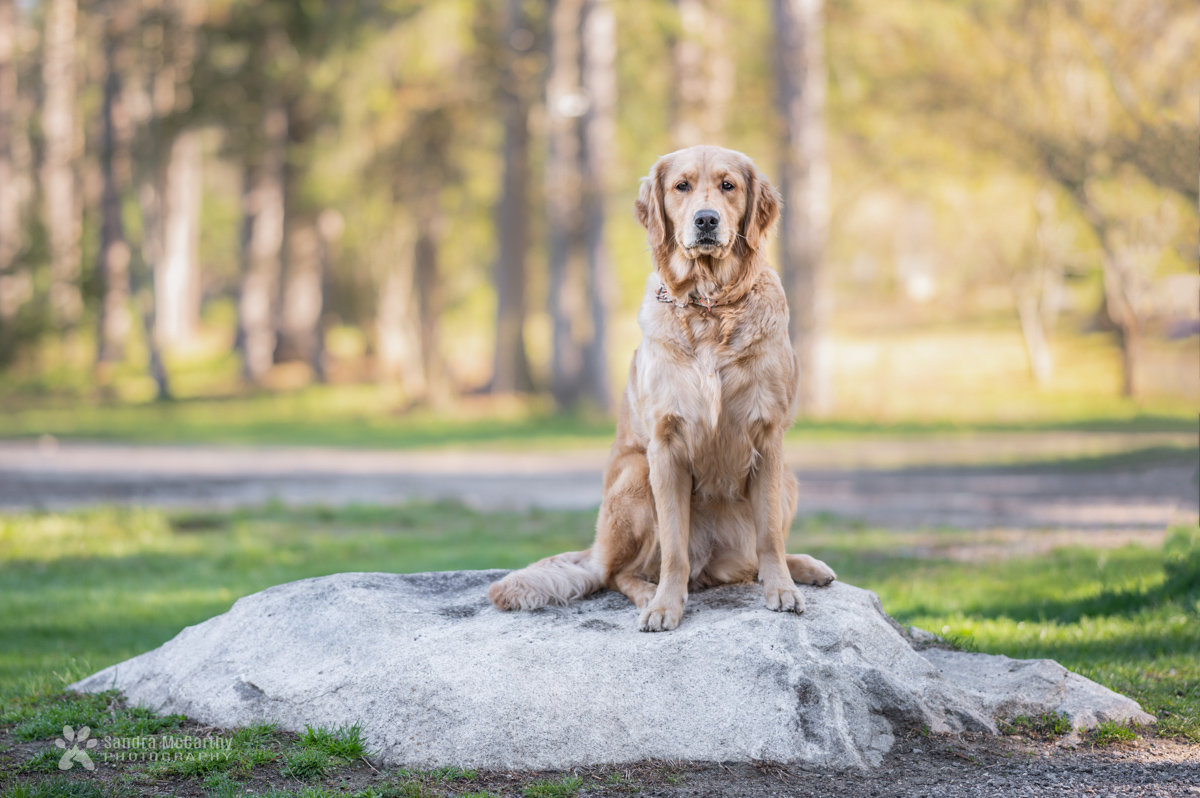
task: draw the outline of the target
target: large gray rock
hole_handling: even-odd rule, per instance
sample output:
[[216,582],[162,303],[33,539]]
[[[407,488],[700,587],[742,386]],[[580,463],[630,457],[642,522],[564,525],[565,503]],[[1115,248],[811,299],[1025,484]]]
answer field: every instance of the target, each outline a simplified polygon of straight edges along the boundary
[[1152,722],[1136,703],[1051,663],[931,649],[919,650],[882,609],[875,594],[839,582],[826,589],[804,588],[808,607],[802,616],[766,611],[758,585],[732,586],[693,593],[680,629],[663,635],[636,632],[636,612],[625,597],[607,592],[575,604],[528,613],[499,613],[486,599],[486,587],[504,571],[413,574],[348,573],[284,584],[238,600],[229,612],[186,629],[162,647],[90,676],[73,686],[83,692],[119,688],[132,703],[228,728],[269,720],[288,730],[361,723],[369,744],[389,765],[543,769],[659,758],[696,761],[771,760],[839,767],[877,765],[901,728],[924,726],[935,732],[995,729],[996,716],[1062,711],[1082,726],[1108,719]]

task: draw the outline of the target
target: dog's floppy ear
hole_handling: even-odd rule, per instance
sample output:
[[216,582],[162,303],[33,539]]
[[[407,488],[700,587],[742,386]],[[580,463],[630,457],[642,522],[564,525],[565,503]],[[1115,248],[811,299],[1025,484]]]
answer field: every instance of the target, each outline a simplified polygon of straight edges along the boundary
[[665,210],[663,185],[664,159],[660,159],[655,165],[649,176],[642,178],[638,198],[635,203],[635,215],[639,223],[646,228],[650,245],[656,252],[668,245],[671,236],[670,223]]
[[781,205],[781,199],[779,193],[765,177],[751,168],[745,174],[748,198],[745,212],[742,220],[741,231],[745,245],[751,251],[757,251],[779,218]]

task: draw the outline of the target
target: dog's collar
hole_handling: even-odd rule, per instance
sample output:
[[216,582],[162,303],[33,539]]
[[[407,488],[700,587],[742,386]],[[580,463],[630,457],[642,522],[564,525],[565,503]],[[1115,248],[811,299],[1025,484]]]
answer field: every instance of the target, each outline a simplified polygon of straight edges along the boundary
[[690,293],[688,294],[686,303],[681,303],[675,300],[669,293],[665,284],[661,284],[656,294],[656,298],[660,303],[670,304],[680,307],[697,306],[703,308],[706,313],[711,311],[713,307],[718,307],[726,303],[719,303],[714,301],[712,297]]

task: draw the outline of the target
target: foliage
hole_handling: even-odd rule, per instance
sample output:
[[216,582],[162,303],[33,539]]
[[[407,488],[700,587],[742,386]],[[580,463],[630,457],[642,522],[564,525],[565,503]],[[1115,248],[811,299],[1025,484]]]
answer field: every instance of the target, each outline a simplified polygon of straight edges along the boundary
[[[897,340],[917,321],[959,327],[976,318],[1013,316],[1013,292],[1041,263],[1062,293],[1062,312],[1047,312],[1059,370],[1081,361],[1105,366],[1079,380],[1092,395],[1114,393],[1112,339],[1058,352],[1058,335],[1089,325],[1106,292],[1104,259],[1136,259],[1137,296],[1154,339],[1178,316],[1166,279],[1188,274],[1195,247],[1194,94],[1200,19],[1192,2],[1146,0],[958,3],[954,0],[904,0],[887,4],[842,0],[827,4],[829,153],[834,176],[829,261],[840,363],[860,361],[880,382],[843,377],[845,405],[858,414],[896,415],[884,401],[907,393],[887,377],[933,385],[928,371],[947,359],[917,357]],[[265,106],[277,101],[288,113],[286,212],[306,218],[335,211],[343,229],[330,244],[322,297],[331,380],[370,381],[380,374],[379,304],[389,277],[397,277],[411,296],[419,211],[435,205],[447,222],[438,234],[439,354],[460,393],[488,383],[496,294],[489,281],[498,241],[493,211],[501,195],[502,50],[503,4],[464,0],[395,0],[369,4],[218,1],[175,16],[176,3],[137,19],[142,61],[170,56],[152,52],[158,29],[196,28],[196,63],[179,69],[176,110],[134,155],[138,171],[181,125],[202,128],[205,172],[199,260],[208,321],[194,339],[166,351],[176,389],[188,396],[189,354],[209,343],[224,354],[222,379],[205,387],[220,396],[238,392],[235,307],[242,290],[243,172],[263,159]],[[674,147],[669,131],[679,104],[671,54],[688,33],[675,2],[616,2],[618,112],[606,234],[612,262],[614,384],[620,384],[636,334],[633,319],[649,265],[642,232],[628,212],[639,178],[657,155]],[[147,399],[145,342],[133,324],[127,360],[93,374],[95,346],[86,336],[100,304],[100,280],[92,267],[97,212],[93,202],[83,209],[85,324],[66,336],[49,316],[46,234],[34,193],[25,200],[28,234],[12,272],[30,272],[35,296],[0,326],[0,356],[6,382],[58,374],[64,348],[81,345],[85,394],[129,391]],[[772,29],[768,4],[702,3],[722,34],[734,101],[719,122],[722,142],[752,154],[767,175],[777,174],[778,121],[772,106]],[[545,385],[551,335],[548,314],[545,103],[538,95],[531,115],[529,313],[524,325],[536,378]],[[17,65],[22,108],[36,105],[43,2],[20,3]],[[522,31],[521,80],[536,86],[546,71],[547,18],[540,4],[524,3],[530,29]],[[944,364],[943,411],[973,404],[972,387],[1010,379]],[[104,74],[89,60],[78,100],[83,119],[93,117]],[[301,365],[280,363],[265,388],[313,380]],[[100,125],[88,125],[78,174],[93,173]],[[80,51],[100,53],[104,25],[80,25]],[[39,129],[31,114],[21,111],[18,128],[36,155]],[[145,13],[140,4],[114,0],[105,12]],[[422,142],[444,145],[443,164],[432,163]],[[1197,391],[1176,377],[1166,390],[1176,395]],[[1005,416],[1010,405],[999,400],[978,412]],[[1012,324],[1007,332],[1021,370],[1020,338]],[[415,398],[402,374],[398,408]],[[1079,375],[1057,375],[1052,385],[1075,384]],[[1029,384],[1011,392],[1039,402]],[[139,203],[127,188],[129,211]]]

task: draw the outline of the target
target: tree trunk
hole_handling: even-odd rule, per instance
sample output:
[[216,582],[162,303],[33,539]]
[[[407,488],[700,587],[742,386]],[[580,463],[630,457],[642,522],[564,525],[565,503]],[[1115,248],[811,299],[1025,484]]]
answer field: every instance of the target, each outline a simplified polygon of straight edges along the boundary
[[495,348],[490,392],[499,394],[530,391],[533,387],[524,334],[527,282],[526,276],[529,233],[529,116],[530,104],[526,82],[520,66],[532,41],[527,19],[522,10],[522,0],[508,0],[503,31],[505,42],[500,90],[504,122],[504,169],[502,194],[495,213],[500,252],[495,264],[494,279],[497,304]]
[[[156,335],[161,345],[170,346],[185,342],[193,336],[199,320],[200,294],[199,269],[199,232],[202,192],[202,154],[198,131],[185,129],[173,131],[165,152],[163,187],[163,256],[155,266]],[[159,0],[171,24],[164,32],[162,64],[157,90],[160,115],[185,113],[192,105],[189,83],[193,73],[196,50],[197,0]]]
[[376,349],[379,378],[391,380],[401,379],[410,400],[427,394],[414,320],[415,308],[412,245],[398,234],[393,257],[388,258],[389,266],[379,290],[376,312]]
[[[150,0],[141,10],[142,41],[155,41],[159,44],[139,52],[126,87],[133,140],[136,150],[131,152],[130,167],[140,210],[142,238],[136,247],[131,247],[130,282],[137,312],[141,319],[147,351],[147,369],[156,386],[157,397],[161,400],[171,397],[169,378],[155,331],[155,276],[157,265],[163,256],[163,191],[164,181],[161,156],[162,120],[174,108],[173,74],[167,66],[167,49],[162,43],[166,22],[160,12],[161,3]],[[170,85],[173,91],[163,91]]]
[[1131,398],[1138,395],[1139,387],[1138,375],[1141,350],[1141,320],[1138,314],[1138,275],[1136,266],[1129,254],[1115,239],[1112,222],[1103,214],[1092,200],[1091,191],[1086,181],[1071,181],[1058,174],[1052,174],[1062,187],[1070,193],[1093,231],[1103,251],[1102,263],[1105,311],[1117,329],[1122,363],[1122,396]]
[[1029,288],[1014,284],[1013,288],[1015,303],[1031,371],[1036,383],[1041,386],[1047,385],[1053,374],[1053,360],[1043,325],[1043,316],[1039,307],[1038,298]]
[[[20,225],[17,174],[13,141],[16,135],[17,71],[15,48],[17,13],[15,0],[0,0],[0,279],[5,279],[13,272],[20,247]],[[14,314],[7,307],[7,302],[0,301],[0,322]]]
[[776,36],[776,74],[778,111],[783,121],[783,154],[780,176],[783,210],[780,237],[784,283],[790,307],[790,333],[799,359],[801,374],[798,409],[806,415],[822,415],[833,407],[829,331],[832,296],[823,264],[829,215],[829,169],[826,157],[824,122],[826,79],[823,46],[823,0],[772,0]]
[[318,382],[325,383],[328,378],[328,371],[325,329],[326,325],[325,313],[327,306],[327,297],[330,291],[331,277],[334,273],[335,253],[345,227],[344,217],[336,210],[327,208],[318,215],[316,223],[320,280],[320,302],[313,331],[314,339],[314,347],[310,362],[314,377]]
[[607,325],[613,278],[605,236],[606,208],[611,165],[616,161],[612,146],[616,136],[615,112],[616,96],[616,40],[615,17],[609,0],[586,0],[582,25],[583,63],[582,85],[589,102],[587,112],[583,118],[583,143],[581,163],[584,191],[582,196],[587,275],[586,283],[592,329],[583,350],[583,388],[588,399],[607,413],[612,405],[607,353]]
[[101,290],[97,329],[97,364],[123,361],[131,327],[130,308],[130,250],[122,218],[122,199],[130,174],[129,154],[130,129],[123,91],[123,81],[128,69],[128,44],[125,40],[132,27],[128,14],[113,13],[107,21],[104,45],[106,72],[102,109],[103,131],[100,158],[103,185],[101,201],[101,235],[97,267]]
[[583,354],[572,320],[582,317],[584,311],[579,282],[582,267],[579,249],[581,209],[580,138],[578,117],[585,111],[586,100],[580,88],[580,56],[579,23],[582,10],[582,0],[555,0],[551,13],[551,45],[546,88],[547,120],[549,130],[546,195],[549,232],[549,310],[552,322],[551,390],[557,406],[564,409],[576,403],[582,393]]
[[52,318],[64,328],[72,328],[78,323],[82,310],[82,297],[80,283],[80,223],[76,184],[75,108],[76,102],[75,59],[76,0],[46,0],[42,72],[44,88],[42,112],[42,128],[44,143],[42,174],[44,213],[50,256],[50,303]]
[[1108,315],[1117,328],[1119,345],[1121,350],[1122,380],[1121,395],[1128,398],[1138,396],[1140,386],[1138,378],[1141,350],[1141,333],[1134,287],[1137,276],[1128,258],[1114,249],[1106,236],[1100,240],[1106,249],[1103,260],[1104,297]]
[[425,386],[424,395],[416,398],[436,405],[448,398],[449,384],[440,351],[439,324],[443,304],[439,272],[439,254],[443,223],[439,191],[429,196],[418,216],[418,227],[413,256],[414,266],[414,285],[417,308],[420,357]]
[[[324,281],[322,243],[317,228],[317,220],[311,213],[287,213],[286,234],[287,276],[282,299],[280,340],[277,346],[276,362],[286,359],[300,360],[309,365],[315,378],[321,379],[324,371],[321,362],[323,346],[320,326],[324,303]],[[281,353],[282,348],[289,350]]]
[[680,33],[672,44],[673,87],[670,125],[673,145],[679,148],[700,144],[719,144],[723,138],[725,115],[735,86],[735,66],[724,36],[727,25],[715,10],[715,0],[674,0],[679,16]]
[[160,400],[169,399],[171,395],[168,374],[154,330],[155,307],[154,266],[162,257],[161,180],[157,170],[144,168],[140,170],[138,192],[143,230],[143,237],[139,251],[139,263],[134,271],[136,282],[134,287],[146,342],[148,371],[156,386],[156,398]]
[[276,298],[281,275],[285,217],[284,202],[284,173],[287,137],[287,116],[283,105],[276,100],[268,105],[264,112],[265,149],[260,162],[249,166],[245,173],[242,203],[243,220],[241,248],[243,278],[238,308],[239,322],[238,342],[243,362],[243,376],[250,384],[260,384],[273,363],[276,344]]
[[1061,308],[1063,271],[1062,260],[1066,255],[1060,229],[1053,217],[1053,196],[1043,186],[1034,202],[1035,224],[1031,246],[1019,256],[1018,270],[1012,280],[1015,303],[1032,375],[1039,386],[1046,386],[1054,374],[1054,359],[1049,343],[1048,329],[1052,329]]
[[[21,124],[17,111],[19,99],[18,90],[18,73],[15,44],[18,20],[16,0],[0,0],[0,334],[11,325],[20,307],[30,297],[32,286],[28,274],[20,268],[18,260],[23,243],[21,216],[23,175],[19,160]],[[5,354],[0,350],[0,359]]]
[[164,203],[164,256],[156,266],[156,334],[162,346],[170,346],[184,342],[193,336],[199,319],[200,289],[198,268],[199,232],[202,191],[202,153],[199,133],[193,130],[184,130],[175,136],[171,144],[165,169]]

